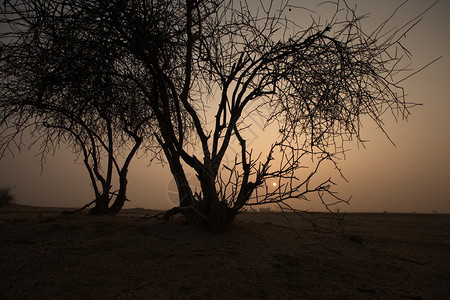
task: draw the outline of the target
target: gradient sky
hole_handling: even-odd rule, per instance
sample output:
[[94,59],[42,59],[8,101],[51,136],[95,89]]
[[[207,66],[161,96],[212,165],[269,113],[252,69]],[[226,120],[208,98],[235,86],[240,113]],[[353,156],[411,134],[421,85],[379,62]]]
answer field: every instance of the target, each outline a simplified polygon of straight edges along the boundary
[[[450,11],[450,0],[441,0],[407,36],[404,43],[413,56],[412,68],[419,69],[437,57],[444,56],[440,60],[406,81],[404,85],[410,101],[424,104],[413,109],[408,121],[397,123],[387,115],[384,119],[388,133],[397,146],[392,145],[386,137],[369,122],[365,123],[362,133],[363,138],[370,141],[365,148],[358,149],[356,144],[350,145],[351,150],[340,166],[349,182],[340,181],[336,189],[342,197],[352,196],[351,204],[342,208],[350,212],[415,212],[430,213],[434,211],[442,213],[450,213],[450,104],[450,19],[447,15]],[[68,150],[61,149],[55,156],[48,158],[42,174],[39,159],[35,157],[37,149],[16,154],[13,158],[10,154],[0,161],[0,187],[12,186],[19,204],[43,206],[79,207],[94,199],[83,164],[74,164],[75,156]],[[148,167],[148,162],[144,158],[133,162],[129,172],[129,190],[128,197],[131,201],[125,207],[139,207],[159,209],[168,209],[176,204],[169,169],[155,164]],[[361,1],[357,0],[359,14],[371,13],[370,19],[366,22],[368,26],[384,20],[402,1],[383,0],[375,1],[367,0]],[[403,8],[395,23],[400,23],[412,18],[435,1],[433,0],[411,0]],[[316,1],[290,1],[299,5],[310,5]],[[262,143],[271,143],[259,135],[255,145]],[[320,209],[318,205],[310,203],[303,208]],[[293,14],[300,14],[293,10]]]

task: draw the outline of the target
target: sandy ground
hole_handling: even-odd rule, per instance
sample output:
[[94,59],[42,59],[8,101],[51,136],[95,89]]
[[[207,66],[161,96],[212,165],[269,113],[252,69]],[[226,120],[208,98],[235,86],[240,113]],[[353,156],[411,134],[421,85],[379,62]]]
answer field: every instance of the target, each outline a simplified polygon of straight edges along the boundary
[[0,207],[0,299],[239,299],[449,299],[450,291],[450,215],[390,214],[349,214],[346,218],[349,223],[343,232],[334,232],[315,227],[296,218],[291,218],[295,232],[280,213],[243,213],[229,231],[217,234],[184,223],[181,217],[165,223],[141,218],[146,214],[155,212],[139,209],[125,210],[117,217],[60,214],[62,209],[8,205]]

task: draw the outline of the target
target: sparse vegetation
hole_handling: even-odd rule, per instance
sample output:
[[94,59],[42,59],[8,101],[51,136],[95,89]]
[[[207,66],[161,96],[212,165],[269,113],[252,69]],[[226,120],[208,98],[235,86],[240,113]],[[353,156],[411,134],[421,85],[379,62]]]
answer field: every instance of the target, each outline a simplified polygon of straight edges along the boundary
[[0,205],[3,205],[11,203],[15,201],[15,195],[11,192],[12,188],[10,187],[2,188],[4,187],[0,188]]

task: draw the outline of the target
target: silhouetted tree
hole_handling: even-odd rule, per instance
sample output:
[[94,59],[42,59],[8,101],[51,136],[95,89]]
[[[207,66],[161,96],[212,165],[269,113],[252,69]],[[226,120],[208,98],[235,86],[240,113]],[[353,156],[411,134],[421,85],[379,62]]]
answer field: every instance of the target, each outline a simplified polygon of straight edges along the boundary
[[[5,3],[3,23],[8,22],[9,32],[3,36],[1,67],[2,80],[1,87],[3,127],[3,151],[7,150],[11,141],[23,142],[21,138],[25,129],[31,129],[34,144],[39,142],[43,160],[48,152],[53,153],[62,143],[70,148],[81,157],[86,168],[95,194],[93,213],[117,214],[126,200],[127,176],[129,164],[143,143],[143,138],[151,123],[151,111],[145,109],[142,103],[143,95],[109,74],[120,68],[115,48],[101,41],[102,23],[90,20],[90,16],[81,13],[75,9],[64,9],[64,2],[52,1],[17,1]],[[118,191],[113,191],[114,181],[113,174],[117,175]]]
[[[102,57],[99,61],[90,60],[103,80],[109,80],[108,87],[135,91],[144,100],[137,105],[142,108],[136,113],[142,121],[152,115],[155,125],[151,134],[162,149],[178,188],[181,205],[167,212],[167,216],[181,211],[192,222],[206,224],[212,229],[221,230],[227,227],[244,207],[269,203],[285,204],[290,198],[306,199],[311,192],[317,194],[328,209],[332,203],[346,202],[329,189],[334,184],[330,179],[313,185],[311,180],[322,163],[329,161],[337,167],[335,157],[342,152],[345,141],[360,139],[361,116],[368,116],[383,130],[382,115],[387,111],[406,118],[411,104],[407,103],[396,76],[403,70],[401,51],[408,54],[399,41],[419,19],[414,19],[399,29],[387,29],[389,19],[367,34],[362,28],[361,19],[346,1],[326,1],[336,12],[326,22],[314,19],[306,29],[295,24],[287,12],[302,10],[286,2],[262,1],[255,10],[245,0],[176,0],[48,1],[5,1],[19,15],[33,11],[33,20],[24,25],[20,18],[16,23],[19,31],[43,27],[43,15],[55,16],[60,27],[69,30],[64,40],[66,52],[52,53],[46,57],[52,66],[44,65],[42,72],[54,75],[61,65],[88,67],[83,64],[86,51],[94,51],[87,57]],[[278,135],[267,152],[256,153],[248,144],[248,120],[256,117],[265,119],[265,126],[276,127]],[[41,44],[58,47],[61,37],[51,40],[30,34],[26,39],[20,39],[20,45],[28,45],[28,39],[38,38]],[[316,158],[316,164],[305,178],[297,178],[304,165],[302,160],[308,156]],[[200,183],[201,192],[192,192],[185,170],[194,170]],[[239,150],[233,163],[224,162],[224,155],[230,151],[234,139],[238,142]],[[93,84],[87,87],[81,85],[76,92],[91,91],[104,93],[104,84]],[[79,75],[68,78],[57,87],[63,91],[79,80]],[[28,59],[35,57],[36,49],[31,48],[21,56]],[[275,178],[278,182],[277,187],[271,190],[266,182]],[[107,127],[99,125],[95,132],[108,132]],[[70,55],[71,45],[81,53]],[[83,107],[82,102],[73,102],[75,109]],[[97,109],[96,105],[87,102],[88,109]],[[324,196],[330,196],[335,202],[326,202]],[[74,31],[70,24],[74,19],[76,23]],[[109,116],[117,117],[117,110]],[[57,92],[52,99],[61,97]],[[123,103],[134,105],[127,99]],[[83,25],[87,30],[77,30]],[[89,116],[102,115],[98,112]]]

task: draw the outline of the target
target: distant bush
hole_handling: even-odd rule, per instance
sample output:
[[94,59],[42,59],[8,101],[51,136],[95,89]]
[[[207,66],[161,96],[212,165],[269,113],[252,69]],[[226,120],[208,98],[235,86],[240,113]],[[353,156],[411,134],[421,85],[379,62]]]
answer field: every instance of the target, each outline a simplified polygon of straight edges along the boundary
[[6,188],[0,188],[0,205],[8,204],[14,202],[15,200],[15,195],[12,194],[10,186]]

